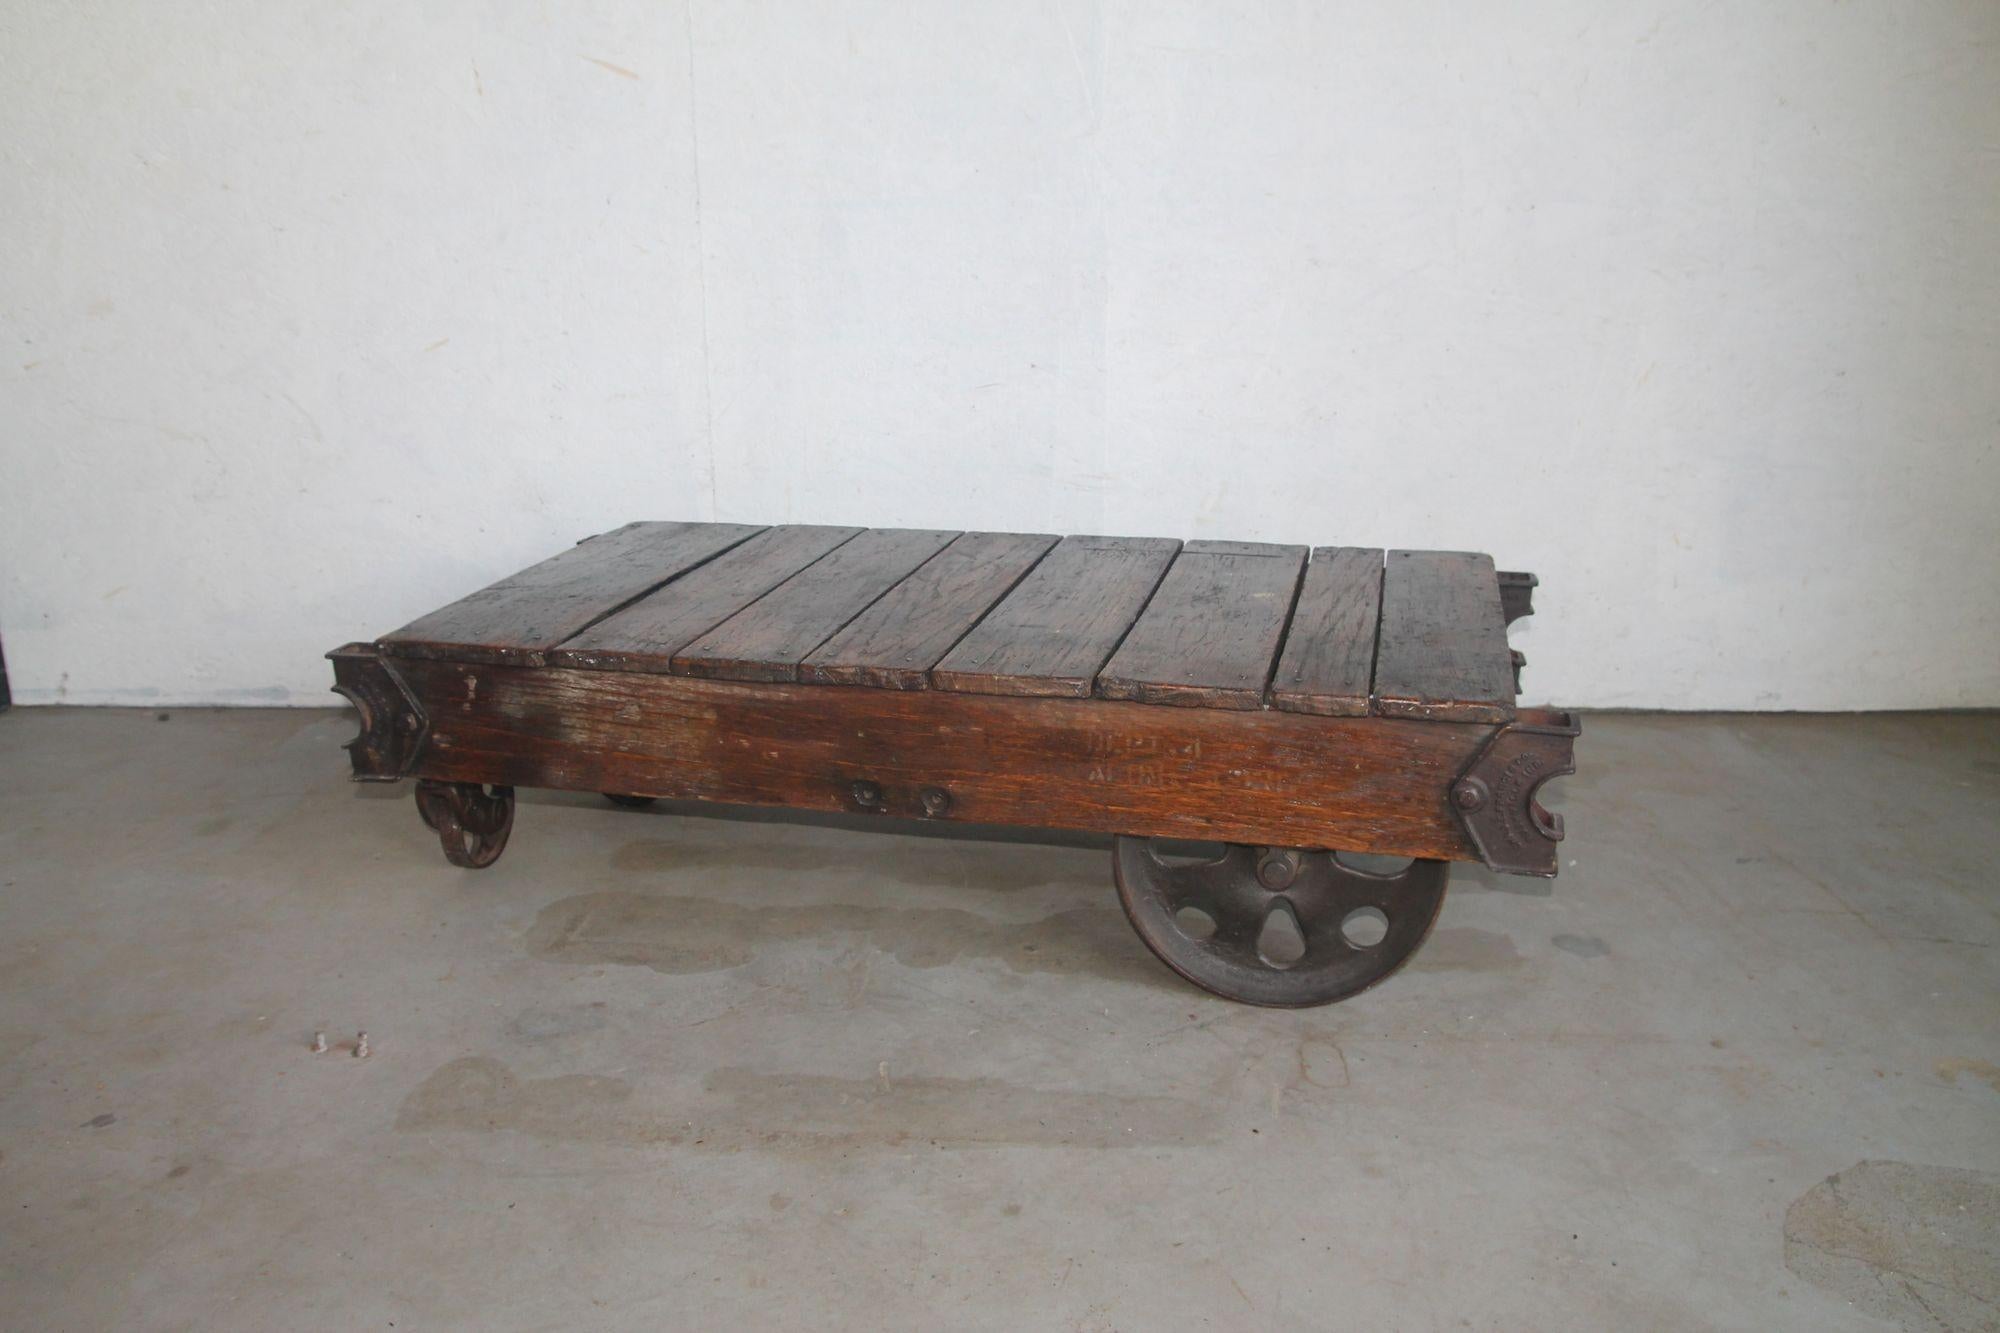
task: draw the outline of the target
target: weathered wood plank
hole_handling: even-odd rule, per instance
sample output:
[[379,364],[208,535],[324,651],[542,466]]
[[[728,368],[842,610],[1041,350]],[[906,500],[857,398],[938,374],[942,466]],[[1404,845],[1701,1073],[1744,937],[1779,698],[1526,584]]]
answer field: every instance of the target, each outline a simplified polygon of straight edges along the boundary
[[798,678],[798,664],[811,652],[951,542],[957,532],[932,530],[871,529],[854,537],[672,655],[674,674],[744,681],[790,681]]
[[928,689],[930,669],[1056,544],[1057,537],[1044,534],[965,532],[805,658],[799,669],[799,680],[819,683],[864,685],[897,689]]
[[1273,705],[1284,710],[1330,716],[1360,716],[1369,712],[1385,552],[1374,548],[1316,547],[1307,568],[1283,652],[1270,689]]
[[934,688],[946,691],[994,694],[1084,697],[1090,695],[1096,675],[1153,593],[1180,543],[1170,539],[1071,536],[1063,539],[930,673]]
[[[644,673],[523,668],[423,661],[398,666],[431,723],[430,737],[411,774],[435,779],[855,812],[1301,847],[1329,847],[1468,861],[1478,856],[1451,812],[1446,792],[1492,734],[1492,727],[1381,718],[1324,718],[1266,710],[1171,709],[1096,699],[1024,698],[790,684],[748,684]],[[854,784],[874,784],[864,805]]]
[[1307,553],[1306,547],[1256,543],[1190,541],[1175,559],[1150,601],[1097,679],[1096,692],[1103,698],[1194,707],[1248,709],[1261,708]]
[[851,527],[789,525],[771,528],[580,633],[545,655],[552,665],[668,673],[674,653],[863,530]]
[[1391,550],[1384,571],[1381,618],[1373,686],[1374,711],[1382,715],[1464,721],[1497,722],[1513,718],[1512,669],[1496,572],[1491,557],[1476,553]]
[[601,534],[418,619],[377,641],[383,652],[402,657],[447,657],[459,660],[537,664],[550,649],[633,599],[764,531],[755,525],[644,521]]

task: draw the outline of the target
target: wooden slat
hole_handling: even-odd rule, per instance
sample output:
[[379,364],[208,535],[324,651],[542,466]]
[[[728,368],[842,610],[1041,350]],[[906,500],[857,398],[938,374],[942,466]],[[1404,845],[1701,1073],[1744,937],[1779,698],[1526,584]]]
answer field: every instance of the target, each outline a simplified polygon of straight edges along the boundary
[[1361,716],[1369,712],[1385,552],[1374,548],[1316,547],[1306,571],[1280,663],[1271,684],[1272,703],[1282,710],[1332,716]]
[[562,553],[422,617],[378,641],[382,650],[392,655],[535,665],[544,661],[544,653],[626,603],[764,531],[754,525],[643,521],[588,539]]
[[851,527],[789,525],[769,529],[591,627],[546,654],[549,662],[556,665],[666,673],[674,653],[863,530]]
[[959,535],[952,531],[873,529],[856,536],[674,654],[673,673],[716,679],[774,682],[797,680],[800,661]]
[[1196,542],[1184,546],[1136,623],[1098,677],[1095,691],[1104,698],[1197,707],[1252,709],[1261,707],[1308,550],[1303,547],[1237,542]]
[[931,671],[932,685],[939,690],[991,694],[1087,697],[1097,673],[1141,611],[1180,545],[1172,539],[1071,536],[1060,541],[1023,581]]
[[1463,721],[1499,722],[1514,717],[1511,664],[1496,573],[1490,556],[1470,552],[1389,551],[1384,572],[1381,620],[1373,686],[1374,710],[1383,715]]
[[799,680],[819,683],[854,684],[906,690],[928,688],[930,670],[1058,540],[1053,535],[970,532],[963,534],[882,597],[806,658],[799,668]]

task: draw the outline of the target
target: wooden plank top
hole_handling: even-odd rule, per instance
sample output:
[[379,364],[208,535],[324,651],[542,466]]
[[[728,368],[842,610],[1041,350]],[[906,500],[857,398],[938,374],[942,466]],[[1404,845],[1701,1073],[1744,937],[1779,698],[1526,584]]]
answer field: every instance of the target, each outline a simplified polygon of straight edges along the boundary
[[857,528],[790,525],[770,528],[588,628],[548,654],[551,665],[671,672],[673,654],[863,530]]
[[1460,721],[1500,722],[1510,720],[1514,713],[1512,672],[1496,570],[1490,557],[1475,553],[1391,550],[1386,557],[1373,689],[1374,712],[1384,715]]
[[1261,707],[1307,553],[1306,548],[1253,543],[1196,541],[1184,545],[1149,603],[1097,678],[1096,691],[1101,697],[1151,703],[1242,709]]
[[580,542],[572,548],[420,618],[377,641],[385,654],[541,665],[545,652],[639,596],[764,531],[753,525],[641,521]]
[[852,538],[672,655],[673,674],[751,681],[796,681],[799,664],[807,655],[960,535],[951,531],[875,529]]
[[578,545],[379,639],[382,652],[413,658],[698,676],[723,680],[1111,700],[1205,708],[1490,723],[1514,717],[1513,678],[1499,578],[1489,557],[1472,553],[1300,547],[1260,543],[950,531],[661,522],[631,524]]
[[930,672],[935,689],[992,694],[1088,697],[1098,673],[1146,604],[1181,544],[1171,539],[1072,536],[1064,539]]
[[1357,716],[1369,713],[1385,553],[1375,548],[1316,547],[1304,576],[1289,635],[1271,684],[1271,704],[1283,710],[1331,716]]
[[967,532],[897,585],[806,658],[799,668],[799,680],[820,683],[865,685],[906,690],[930,688],[930,670],[1058,542],[1053,535]]

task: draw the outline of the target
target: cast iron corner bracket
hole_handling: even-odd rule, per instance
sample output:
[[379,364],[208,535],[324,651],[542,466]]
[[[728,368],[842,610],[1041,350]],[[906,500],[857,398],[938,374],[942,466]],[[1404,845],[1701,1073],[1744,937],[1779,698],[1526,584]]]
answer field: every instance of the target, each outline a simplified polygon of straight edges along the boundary
[[348,699],[360,714],[360,733],[343,747],[349,752],[355,781],[394,782],[409,774],[429,735],[428,717],[402,678],[373,645],[356,641],[328,653],[336,675],[333,690]]
[[1510,624],[1516,620],[1534,613],[1532,601],[1533,593],[1539,582],[1538,577],[1534,573],[1511,571],[1499,571],[1497,575],[1505,624]]
[[1558,866],[1558,846],[1565,834],[1561,815],[1544,809],[1537,799],[1540,788],[1554,778],[1574,772],[1573,747],[1580,730],[1580,719],[1573,713],[1550,709],[1523,709],[1515,721],[1497,730],[1449,791],[1451,805],[1467,835],[1488,867],[1502,873],[1555,877]]

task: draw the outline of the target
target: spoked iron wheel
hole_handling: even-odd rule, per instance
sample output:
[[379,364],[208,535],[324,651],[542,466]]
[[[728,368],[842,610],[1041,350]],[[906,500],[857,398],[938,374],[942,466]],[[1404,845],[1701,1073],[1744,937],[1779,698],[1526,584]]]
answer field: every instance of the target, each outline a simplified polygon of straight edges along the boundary
[[1393,874],[1372,874],[1341,863],[1332,852],[1227,844],[1219,857],[1192,861],[1172,857],[1152,838],[1118,837],[1114,852],[1114,874],[1123,906],[1137,933],[1161,960],[1192,983],[1226,998],[1259,1005],[1304,1008],[1350,997],[1392,973],[1423,943],[1441,907],[1448,879],[1448,862],[1416,860]]
[[515,804],[513,787],[419,780],[416,793],[417,806],[424,823],[438,833],[446,857],[452,864],[468,868],[481,868],[491,865],[505,848],[511,829]]

